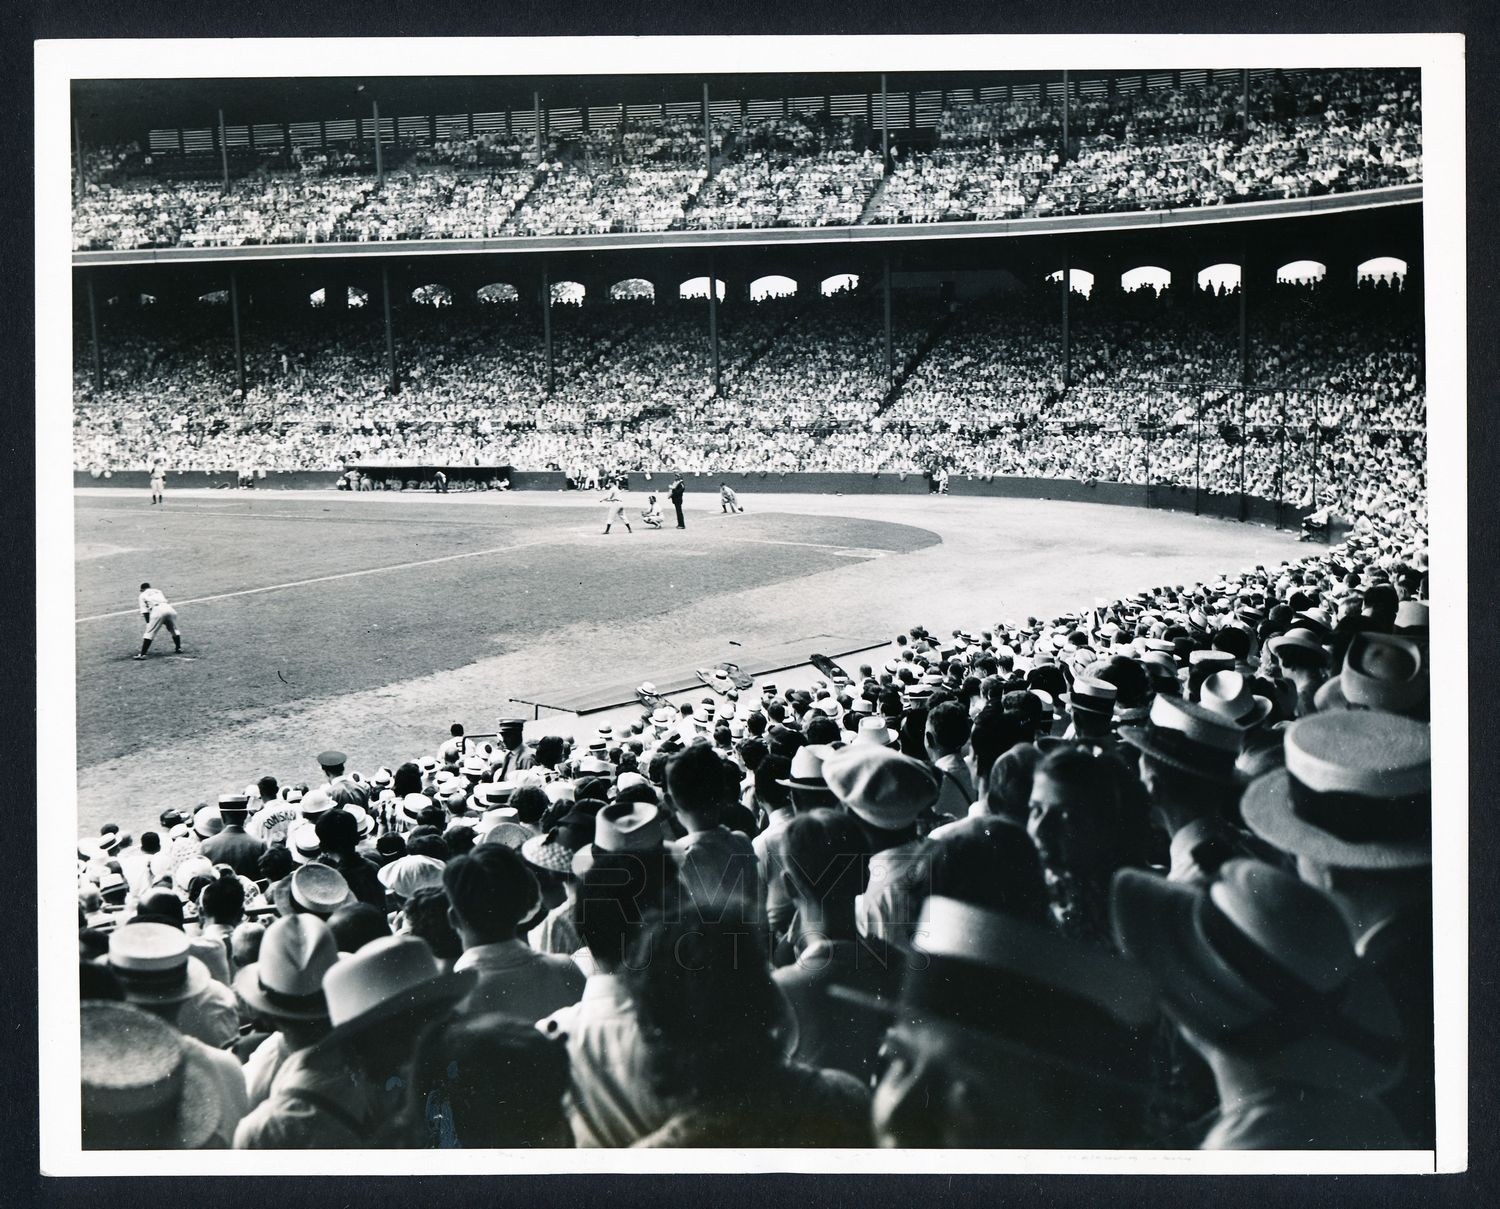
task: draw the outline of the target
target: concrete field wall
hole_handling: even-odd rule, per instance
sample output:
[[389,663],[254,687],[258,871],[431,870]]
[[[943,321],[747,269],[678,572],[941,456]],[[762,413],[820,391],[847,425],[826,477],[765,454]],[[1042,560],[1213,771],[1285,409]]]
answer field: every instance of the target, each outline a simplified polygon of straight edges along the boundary
[[[998,476],[990,479],[954,476],[950,481],[951,495],[1044,499],[1156,508],[1285,526],[1299,526],[1308,508],[1236,493],[1195,492],[1192,488],[1151,485]],[[716,493],[721,481],[748,495],[760,492],[861,495],[918,495],[930,493],[931,485],[925,474],[812,472],[802,473],[751,472],[685,476],[685,489],[694,494]],[[339,475],[331,471],[273,471],[255,480],[255,490],[291,490],[334,489]],[[237,487],[237,472],[190,471],[168,475],[167,490]],[[149,491],[148,471],[121,471],[99,479],[86,471],[74,471],[74,487],[106,487]],[[553,491],[565,489],[565,476],[559,472],[511,471],[512,489],[523,491]],[[654,471],[648,480],[642,473],[630,475],[631,490],[665,492],[672,475]],[[495,468],[446,468],[452,481],[475,471],[491,477]],[[430,477],[431,468],[412,468],[413,477]]]

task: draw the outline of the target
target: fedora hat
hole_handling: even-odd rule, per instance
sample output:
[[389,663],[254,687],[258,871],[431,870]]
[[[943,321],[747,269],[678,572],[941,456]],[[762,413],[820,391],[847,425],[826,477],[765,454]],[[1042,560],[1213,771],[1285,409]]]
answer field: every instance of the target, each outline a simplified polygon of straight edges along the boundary
[[789,789],[804,789],[821,790],[829,788],[823,773],[823,763],[834,749],[830,745],[819,744],[815,745],[805,745],[796,749],[791,758],[788,777],[776,779],[776,784]]
[[458,1002],[472,987],[476,973],[471,970],[444,975],[428,944],[417,937],[402,934],[374,940],[338,962],[326,974],[322,984],[333,1029],[317,1044],[319,1049],[327,1048],[405,1013],[433,1005]]
[[1325,639],[1331,636],[1333,631],[1333,621],[1326,610],[1320,606],[1315,606],[1294,614],[1294,619],[1300,627],[1310,630],[1321,638]]
[[1427,635],[1429,628],[1429,605],[1427,601],[1408,599],[1399,603],[1394,623],[1396,634]]
[[[967,1029],[1008,1050],[1097,1076],[1111,1064],[1098,1061],[1101,1053],[1112,1058],[1131,1047],[1129,1038],[1156,1018],[1156,986],[1148,974],[1133,961],[1063,938],[1053,931],[1005,914],[935,894],[926,900],[911,943],[922,959],[907,964],[899,1004],[835,983],[830,993],[883,1015],[926,1022],[941,1022]],[[1018,1001],[1027,1003],[1026,1011],[1014,1010]]]
[[1137,869],[1118,871],[1111,887],[1111,922],[1121,951],[1149,969],[1161,985],[1161,1000],[1170,1015],[1216,1048],[1272,1065],[1290,1075],[1336,1087],[1351,1079],[1373,1092],[1391,1084],[1404,1067],[1401,1020],[1377,973],[1357,958],[1346,922],[1330,897],[1291,873],[1252,859],[1226,861],[1210,888],[1183,885]]
[[1193,775],[1224,784],[1233,783],[1234,762],[1241,748],[1242,734],[1239,725],[1221,714],[1171,695],[1158,695],[1153,700],[1145,727],[1121,727],[1120,737],[1146,756]]
[[861,717],[853,742],[857,744],[888,747],[899,741],[899,735],[887,726],[883,718],[876,716]]
[[1375,633],[1358,633],[1352,640],[1340,675],[1320,686],[1314,702],[1318,710],[1358,708],[1417,716],[1426,708],[1429,697],[1428,669],[1421,647],[1410,639]]
[[234,978],[233,989],[251,1008],[271,1016],[297,1020],[320,1020],[327,1017],[328,1011],[322,988],[323,977],[339,960],[338,943],[324,920],[308,913],[276,919],[262,937],[258,961],[241,969]]
[[321,785],[309,790],[301,799],[298,805],[300,813],[304,818],[313,819],[330,810],[335,806],[331,793],[326,785]]
[[1296,627],[1279,636],[1270,639],[1267,645],[1274,655],[1286,648],[1295,648],[1320,657],[1326,657],[1327,652],[1319,635],[1309,628]]
[[211,981],[211,973],[202,961],[190,955],[188,938],[181,928],[158,922],[132,922],[116,928],[109,936],[107,963],[120,982],[128,1002],[144,1004],[168,1004],[181,1002],[200,994]]
[[301,866],[272,887],[272,899],[279,915],[289,916],[301,913],[309,913],[325,919],[339,908],[356,901],[344,877],[335,868],[315,862]]
[[1292,723],[1284,732],[1285,767],[1265,774],[1249,784],[1240,804],[1245,823],[1253,832],[1281,850],[1331,866],[1370,869],[1416,868],[1431,864],[1431,800],[1430,727],[1423,723],[1394,714],[1374,711],[1335,711],[1315,714]]
[[1119,689],[1113,684],[1085,674],[1075,676],[1070,692],[1064,694],[1064,699],[1070,709],[1090,711],[1105,715],[1113,715]]
[[192,821],[192,829],[200,838],[210,838],[222,831],[224,824],[220,810],[216,806],[202,805],[194,813]]
[[199,1149],[205,1147],[221,1128],[223,1099],[212,1068],[189,1057],[189,1043],[172,1025],[142,1008],[126,1003],[92,1000],[80,1005],[80,1043],[82,1142],[83,1149]]
[[604,853],[645,852],[657,850],[663,846],[664,838],[661,826],[662,810],[651,802],[635,801],[608,805],[595,815],[595,829],[593,843],[582,845],[573,856],[571,866],[572,873],[580,879],[586,875],[598,856]]
[[885,830],[900,830],[910,826],[921,812],[937,800],[941,785],[930,768],[916,760],[875,743],[856,743],[827,754],[821,766],[828,787],[845,807],[870,825]]
[[1203,707],[1226,718],[1242,729],[1248,729],[1265,720],[1274,707],[1271,701],[1253,693],[1249,679],[1236,671],[1220,671],[1209,676],[1200,687],[1200,702]]

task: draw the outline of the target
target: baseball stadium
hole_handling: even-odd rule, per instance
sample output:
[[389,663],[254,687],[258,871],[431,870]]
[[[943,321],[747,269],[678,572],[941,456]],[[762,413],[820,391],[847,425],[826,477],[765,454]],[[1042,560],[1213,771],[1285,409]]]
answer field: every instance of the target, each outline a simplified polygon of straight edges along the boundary
[[1432,1151],[1435,1139],[1422,90],[1419,69],[1185,69],[75,80],[72,85],[73,500],[84,1149],[735,1146]]

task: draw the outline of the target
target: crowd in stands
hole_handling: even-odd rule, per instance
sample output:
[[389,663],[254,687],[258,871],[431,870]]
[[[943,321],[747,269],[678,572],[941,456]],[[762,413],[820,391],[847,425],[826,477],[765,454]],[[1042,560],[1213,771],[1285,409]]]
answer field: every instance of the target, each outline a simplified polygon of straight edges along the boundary
[[899,297],[892,313],[896,390],[885,373],[879,301],[865,294],[805,301],[795,297],[720,306],[721,390],[713,392],[705,301],[660,306],[640,301],[553,307],[554,383],[547,393],[539,317],[514,303],[464,309],[408,307],[399,325],[402,392],[390,395],[378,319],[355,311],[294,325],[251,316],[245,324],[247,394],[237,399],[223,314],[203,305],[187,318],[142,310],[105,327],[105,389],[95,392],[85,357],[76,374],[75,465],[80,469],[174,468],[338,469],[347,461],[509,465],[522,470],[566,470],[578,465],[710,473],[751,469],[1006,475],[1154,484],[1230,493],[1244,489],[1265,498],[1350,511],[1386,494],[1425,499],[1425,410],[1418,307],[1409,296],[1372,285],[1340,296],[1320,287],[1283,285],[1251,310],[1249,387],[1238,385],[1237,296],[1202,290],[1186,301],[1144,290],[1072,299],[1072,382],[1063,385],[1055,290],[956,305]]
[[1051,94],[947,106],[931,142],[898,144],[889,173],[883,166],[879,134],[866,120],[796,112],[740,125],[714,118],[708,168],[698,120],[671,117],[655,126],[625,125],[555,134],[541,146],[518,133],[447,134],[430,145],[392,147],[384,185],[375,185],[372,157],[357,144],[293,148],[287,171],[268,160],[247,177],[221,182],[153,177],[137,147],[107,148],[85,152],[86,184],[74,207],[74,250],[563,234],[984,220],[1131,209],[1211,205],[1406,184],[1421,180],[1421,109],[1415,72],[1308,71],[1255,77],[1248,129],[1241,128],[1238,76],[1204,86],[1158,86],[1077,97],[1071,106],[1067,154],[1061,146],[1061,97]]
[[596,730],[501,719],[482,735],[437,718],[422,753],[287,752],[277,768],[224,768],[221,785],[192,787],[137,836],[110,822],[77,842],[82,1142],[86,1149],[886,1146],[915,1148],[1426,1149],[1434,1142],[1434,1004],[1428,573],[1425,533],[1405,515],[1372,508],[1343,542],[1297,561],[1101,598],[1092,609],[941,634],[914,625],[847,676],[782,690],[770,681],[665,703],[644,683],[642,709]]

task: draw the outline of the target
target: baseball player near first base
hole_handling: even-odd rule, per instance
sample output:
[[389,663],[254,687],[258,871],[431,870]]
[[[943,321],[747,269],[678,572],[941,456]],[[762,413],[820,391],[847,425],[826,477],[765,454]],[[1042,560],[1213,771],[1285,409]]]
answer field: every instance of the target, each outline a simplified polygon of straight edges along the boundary
[[138,660],[145,659],[153,640],[160,629],[165,628],[173,640],[175,653],[180,654],[182,633],[177,623],[177,612],[159,589],[155,589],[148,583],[142,583],[139,599],[139,606],[146,628],[142,639],[140,651],[131,658]]
[[165,479],[165,471],[160,463],[154,463],[151,470],[150,486],[151,490],[151,501],[152,505],[164,503]]

